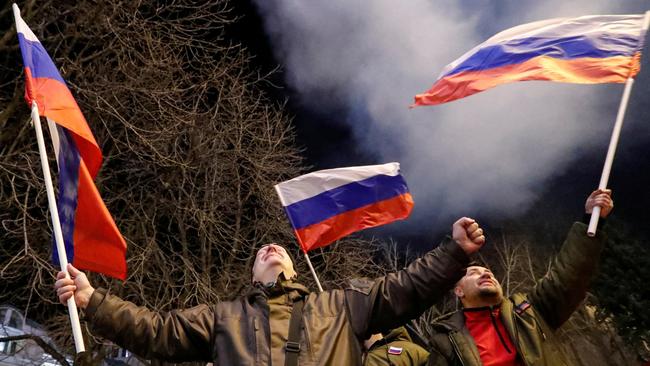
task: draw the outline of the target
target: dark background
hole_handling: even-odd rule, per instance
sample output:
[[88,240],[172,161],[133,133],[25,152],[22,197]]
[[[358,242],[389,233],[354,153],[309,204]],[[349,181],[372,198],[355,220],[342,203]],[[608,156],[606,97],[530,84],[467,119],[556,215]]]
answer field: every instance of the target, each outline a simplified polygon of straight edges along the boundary
[[[329,109],[315,110],[302,104],[299,97],[285,82],[285,69],[275,57],[270,41],[264,30],[263,21],[251,1],[233,2],[233,11],[242,18],[228,29],[228,36],[241,41],[253,56],[253,65],[266,73],[271,73],[265,91],[278,103],[286,102],[288,112],[293,118],[297,134],[297,143],[305,149],[303,154],[310,171],[345,166],[384,163],[370,153],[359,148],[350,125],[340,122],[345,110]],[[650,158],[646,144],[650,139],[650,102],[647,97],[650,91],[650,51],[647,42],[643,51],[642,66],[633,88],[608,187],[614,191],[615,205],[614,218],[628,223],[637,234],[646,237],[644,228],[649,219],[650,187]],[[535,225],[550,230],[547,235],[552,238],[559,237],[572,221],[582,217],[584,197],[598,185],[609,140],[609,136],[602,138],[600,153],[587,156],[573,162],[567,169],[544,183],[537,201],[523,214],[514,218],[492,218],[489,212],[479,212],[475,216],[487,229],[493,231],[514,225]],[[384,228],[367,230],[361,235],[395,238],[400,244],[421,247],[418,243],[436,241],[447,232],[452,222],[423,224],[416,228],[397,223]],[[621,97],[605,102],[612,115],[612,126]],[[478,24],[488,35],[494,32],[494,24]],[[499,6],[483,8],[498,13]]]

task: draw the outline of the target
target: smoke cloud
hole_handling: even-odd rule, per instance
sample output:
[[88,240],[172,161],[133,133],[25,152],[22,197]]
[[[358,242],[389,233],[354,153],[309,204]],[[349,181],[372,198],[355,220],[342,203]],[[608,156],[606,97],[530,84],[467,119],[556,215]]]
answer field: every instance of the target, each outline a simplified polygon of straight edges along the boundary
[[377,163],[399,161],[417,204],[409,225],[442,221],[447,225],[453,217],[489,212],[491,217],[504,218],[513,217],[528,209],[550,179],[566,172],[573,162],[592,153],[603,159],[622,90],[621,84],[581,85],[541,82],[523,82],[504,85],[464,99],[439,106],[408,109],[414,95],[429,89],[444,66],[492,35],[513,26],[547,18],[594,14],[641,13],[645,11],[644,1],[613,2],[604,0],[486,1],[444,1],[338,0],[316,1],[292,0],[273,1],[257,0],[257,5],[279,61],[285,66],[287,83],[298,95],[302,104],[315,111],[340,110],[347,111],[335,123],[347,123],[353,129],[356,145],[379,159]]

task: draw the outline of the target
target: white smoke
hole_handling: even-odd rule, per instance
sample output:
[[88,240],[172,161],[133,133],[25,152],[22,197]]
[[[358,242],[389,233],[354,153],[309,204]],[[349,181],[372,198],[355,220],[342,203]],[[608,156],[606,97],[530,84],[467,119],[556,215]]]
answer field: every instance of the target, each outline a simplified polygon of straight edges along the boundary
[[623,85],[579,85],[542,82],[528,82],[508,84],[445,105],[407,109],[414,95],[429,89],[442,68],[468,50],[501,30],[532,21],[556,17],[617,13],[640,13],[646,10],[644,1],[615,2],[602,0],[486,1],[455,1],[329,0],[325,1],[281,0],[277,1],[257,0],[257,5],[279,61],[286,67],[287,84],[299,94],[301,103],[314,110],[343,109],[349,113],[341,117],[355,132],[356,144],[381,159],[377,163],[399,161],[416,203],[411,222],[445,220],[462,215],[474,215],[481,210],[493,216],[508,217],[522,212],[537,198],[545,182],[556,175],[565,173],[572,162],[591,153],[603,158]]

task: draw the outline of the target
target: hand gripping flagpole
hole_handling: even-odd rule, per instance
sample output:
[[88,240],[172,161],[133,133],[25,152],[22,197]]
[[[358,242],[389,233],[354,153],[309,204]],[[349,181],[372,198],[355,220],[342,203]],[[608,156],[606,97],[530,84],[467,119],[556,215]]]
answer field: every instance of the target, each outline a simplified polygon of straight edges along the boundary
[[[34,98],[29,98],[32,100],[31,109],[31,114],[32,124],[35,129],[39,151],[40,158],[45,182],[49,208],[51,216],[56,245],[61,269],[65,274],[66,278],[70,278],[67,269],[67,258],[54,192],[42,129],[37,102]],[[76,304],[72,296],[67,302],[69,314],[75,346],[77,353],[85,352],[85,349]],[[18,20],[21,19],[19,7],[14,3],[12,6],[17,32],[20,30]],[[34,90],[30,85],[27,90]]]
[[[614,157],[623,123],[625,113],[632,87],[634,82],[634,78],[628,78],[625,84],[625,87],[617,115],[605,161],[598,188],[601,189],[606,189],[613,162]],[[601,206],[594,206],[592,211],[587,233],[591,237],[595,236],[596,231],[601,209]]]
[[[612,166],[614,157],[623,123],[626,110],[634,81],[634,78],[630,77],[626,81],[622,98],[619,107],[608,150],[598,188],[603,190],[606,189]],[[592,211],[587,233],[591,237],[595,236],[599,219],[601,208],[600,206],[595,206]],[[644,36],[648,29],[650,21],[650,10],[645,15],[642,31]]]
[[[45,182],[48,201],[59,260],[60,266],[67,278],[70,278],[67,269],[68,262],[58,213],[50,171],[41,124],[38,108],[35,99],[32,103],[32,110],[31,112],[32,122],[36,132],[40,158]],[[77,307],[73,297],[67,300],[67,304],[70,318],[75,346],[77,353],[85,352],[85,349],[80,324]]]

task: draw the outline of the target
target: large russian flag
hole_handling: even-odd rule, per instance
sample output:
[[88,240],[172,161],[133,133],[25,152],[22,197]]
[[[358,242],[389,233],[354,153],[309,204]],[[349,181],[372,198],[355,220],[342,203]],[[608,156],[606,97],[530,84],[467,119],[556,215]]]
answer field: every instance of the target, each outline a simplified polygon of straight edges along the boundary
[[544,80],[575,83],[622,83],[639,72],[640,64],[640,53],[648,26],[648,18],[644,19],[644,15],[598,15],[573,18],[559,18],[534,22],[518,26],[499,33],[471,50],[444,68],[433,87],[424,93],[416,95],[414,106],[441,104],[471,95],[504,83],[529,80]]
[[[86,121],[75,100],[53,62],[34,34],[23,20],[14,3],[18,38],[23,59],[26,79],[25,99],[31,105],[36,100],[39,110],[39,115],[47,118],[51,133],[59,171],[59,183],[58,210],[67,254],[68,262],[79,268],[98,272],[124,280],[126,276],[126,243],[105,206],[93,181],[97,174],[102,163],[102,154]],[[57,251],[53,250],[54,261],[58,263]]]
[[395,162],[381,165],[352,167],[316,171],[278,184],[275,187],[297,237],[300,245],[304,252],[324,246],[355,231],[377,226],[408,217],[413,207],[413,201],[405,181],[399,171],[399,164]]

